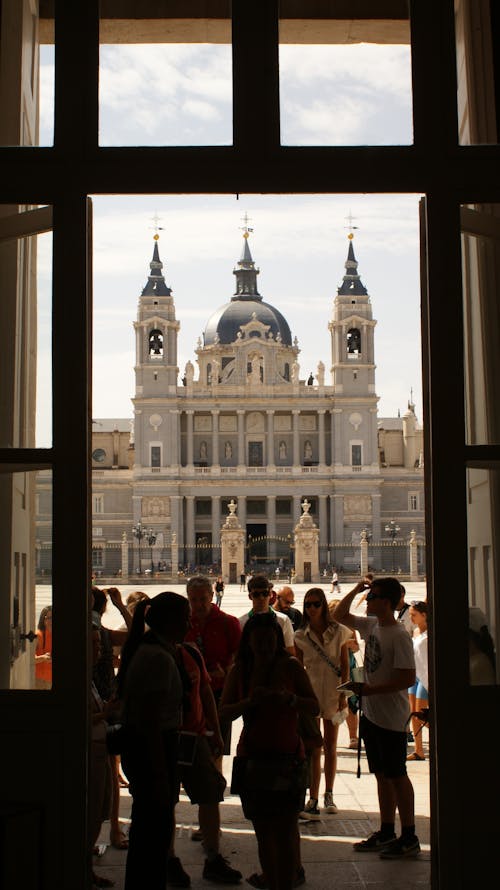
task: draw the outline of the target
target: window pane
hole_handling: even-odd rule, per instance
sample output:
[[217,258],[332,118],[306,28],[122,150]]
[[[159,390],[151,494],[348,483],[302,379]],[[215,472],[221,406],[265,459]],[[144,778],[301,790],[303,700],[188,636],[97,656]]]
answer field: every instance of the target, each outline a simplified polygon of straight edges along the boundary
[[281,142],[286,145],[363,145],[412,144],[412,119],[411,56],[409,42],[409,26],[407,22],[389,22],[384,36],[377,21],[357,23],[358,33],[354,35],[346,30],[348,23],[333,19],[301,22],[283,19],[280,23],[280,80]]
[[498,293],[500,278],[500,205],[488,204],[462,208],[462,248],[464,327],[464,349],[467,437],[467,444],[500,444],[500,420],[497,409],[500,398],[500,306],[498,300]]
[[38,144],[41,146],[52,146],[54,141],[54,96],[55,76],[54,45],[40,45],[40,99],[39,122],[39,137]]
[[182,20],[154,19],[130,21],[125,34],[119,21],[101,19],[100,42],[99,103],[99,143],[104,146],[137,145],[227,145],[232,143],[232,71],[231,28],[229,19],[191,21],[188,29]]
[[0,447],[49,447],[52,443],[52,366],[51,353],[52,321],[51,313],[52,287],[52,233],[47,231],[37,235],[35,231],[51,227],[51,207],[33,208],[10,205],[0,205],[0,279],[2,283],[2,298],[0,302],[0,323],[3,334],[3,344],[0,361]]
[[467,472],[468,547],[469,567],[469,649],[470,681],[472,685],[487,685],[499,681],[498,667],[495,673],[493,650],[499,651],[500,634],[498,624],[498,583],[499,559],[498,530],[500,519],[500,469],[485,469],[469,468]]
[[0,657],[0,689],[51,689],[52,682],[52,471],[47,470],[39,472],[13,473],[0,473],[0,507],[4,523],[0,568],[2,589],[9,592],[9,646],[3,648]]
[[498,62],[494,55],[494,43],[500,21],[497,3],[455,3],[455,31],[456,45],[459,140],[461,145],[484,144],[493,144],[498,142],[497,104],[495,94],[498,87],[495,83],[496,76],[495,67]]

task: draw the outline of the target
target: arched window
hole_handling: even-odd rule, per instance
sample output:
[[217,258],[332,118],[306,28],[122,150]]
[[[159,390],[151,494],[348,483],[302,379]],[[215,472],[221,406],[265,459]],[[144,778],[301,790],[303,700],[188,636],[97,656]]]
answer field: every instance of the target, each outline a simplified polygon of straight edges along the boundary
[[212,380],[212,366],[210,362],[209,364],[208,362],[206,371],[207,375],[207,384],[211,384]]
[[361,352],[361,335],[359,329],[355,328],[350,328],[347,334],[347,349],[348,355],[359,355]]
[[149,335],[148,341],[149,351],[149,355],[159,356],[163,356],[163,333],[158,329],[153,329]]

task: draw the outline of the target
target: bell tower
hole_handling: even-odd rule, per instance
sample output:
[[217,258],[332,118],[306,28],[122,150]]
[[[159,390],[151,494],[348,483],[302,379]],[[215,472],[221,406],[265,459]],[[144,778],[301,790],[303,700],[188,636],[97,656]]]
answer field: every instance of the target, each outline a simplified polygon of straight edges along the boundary
[[139,298],[137,319],[134,323],[136,338],[134,420],[136,474],[143,467],[159,472],[165,467],[178,464],[178,413],[176,407],[178,369],[177,364],[177,341],[180,324],[176,318],[172,290],[166,285],[158,246],[159,236],[157,232],[154,236],[154,248],[148,279]]
[[354,234],[348,234],[349,244],[344,276],[334,301],[332,318],[328,325],[331,335],[331,369],[337,428],[334,462],[336,466],[351,467],[353,472],[367,472],[369,466],[373,473],[378,466],[377,441],[377,398],[375,390],[374,333],[376,322],[373,318],[370,298],[358,272],[358,263],[355,257],[353,245]]

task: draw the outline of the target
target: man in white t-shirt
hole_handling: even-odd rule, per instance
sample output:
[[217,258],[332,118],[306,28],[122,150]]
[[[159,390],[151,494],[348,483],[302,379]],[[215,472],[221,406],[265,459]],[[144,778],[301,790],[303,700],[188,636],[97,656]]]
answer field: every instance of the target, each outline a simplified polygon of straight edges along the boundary
[[285,647],[290,654],[295,655],[294,636],[293,626],[288,616],[283,613],[274,611],[270,605],[270,599],[272,588],[272,584],[264,574],[258,574],[251,577],[248,582],[248,587],[249,597],[252,602],[252,609],[239,618],[240,624],[242,629],[250,617],[255,614],[263,614],[269,611],[273,611],[283,632]]
[[[415,831],[414,791],[406,770],[407,723],[409,712],[407,689],[415,683],[415,664],[412,642],[403,625],[395,620],[394,612],[401,597],[401,586],[395,578],[373,579],[370,585],[364,580],[345,596],[334,611],[334,620],[356,630],[365,641],[364,682],[348,684],[350,688],[360,697],[363,711],[360,723],[360,733],[364,741],[370,772],[374,773],[377,781],[381,823],[381,827],[367,839],[354,844],[354,849],[360,852],[379,851],[381,858],[392,859],[415,856],[421,851]],[[357,616],[350,611],[354,599],[361,591],[366,591],[367,617]],[[395,836],[395,820],[396,808],[399,812],[402,832],[400,838]]]

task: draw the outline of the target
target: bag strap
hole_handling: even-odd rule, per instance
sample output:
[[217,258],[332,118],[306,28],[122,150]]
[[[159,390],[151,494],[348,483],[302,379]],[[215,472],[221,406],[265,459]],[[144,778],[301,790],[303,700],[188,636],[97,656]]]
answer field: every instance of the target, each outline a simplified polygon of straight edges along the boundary
[[329,657],[324,651],[309,635],[305,634],[305,638],[313,647],[321,657],[329,666],[336,674],[339,679],[341,676],[341,670],[333,663]]
[[362,702],[362,694],[361,689],[358,696],[359,717],[358,720],[358,735],[357,758],[357,771],[356,775],[358,779],[361,778],[361,746],[362,742],[361,733],[360,729],[361,729]]

